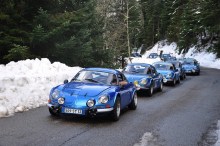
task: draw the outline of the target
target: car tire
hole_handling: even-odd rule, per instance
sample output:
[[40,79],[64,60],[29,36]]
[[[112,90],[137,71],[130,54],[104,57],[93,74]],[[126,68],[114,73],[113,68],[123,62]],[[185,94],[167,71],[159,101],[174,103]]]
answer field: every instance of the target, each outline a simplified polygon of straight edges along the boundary
[[49,114],[50,112],[51,116],[58,117],[59,115],[59,113],[55,112],[53,109],[49,108]]
[[181,75],[180,78],[180,80],[184,80],[184,75]]
[[160,87],[158,89],[159,92],[162,92],[163,88],[163,81],[160,82]]
[[178,84],[180,84],[180,76],[176,82]]
[[175,86],[176,84],[176,79],[175,77],[172,83],[172,86]]
[[150,89],[147,90],[147,94],[150,98],[153,94],[153,90],[154,90],[152,83],[150,86]]
[[137,93],[135,92],[132,99],[131,103],[129,104],[129,108],[132,110],[136,110],[137,106]]
[[121,108],[121,104],[120,99],[118,96],[115,102],[114,107],[114,108],[112,112],[112,120],[114,121],[118,121],[120,117]]

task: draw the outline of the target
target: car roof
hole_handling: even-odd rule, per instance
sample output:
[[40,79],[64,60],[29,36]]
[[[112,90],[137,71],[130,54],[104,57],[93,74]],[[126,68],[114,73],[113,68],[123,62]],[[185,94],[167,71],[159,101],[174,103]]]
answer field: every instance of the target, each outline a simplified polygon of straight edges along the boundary
[[114,69],[106,68],[97,68],[93,67],[95,68],[91,67],[90,68],[86,68],[82,70],[91,71],[97,71],[110,73],[117,74],[121,72],[119,71]]
[[128,63],[128,67],[130,65],[137,65],[148,66],[152,66],[150,64],[144,63],[130,63],[129,65]]
[[182,63],[180,61],[176,60],[168,60],[165,62],[172,63]]
[[172,63],[168,62],[158,61],[160,62],[156,62],[152,64],[157,64],[170,65],[174,65]]

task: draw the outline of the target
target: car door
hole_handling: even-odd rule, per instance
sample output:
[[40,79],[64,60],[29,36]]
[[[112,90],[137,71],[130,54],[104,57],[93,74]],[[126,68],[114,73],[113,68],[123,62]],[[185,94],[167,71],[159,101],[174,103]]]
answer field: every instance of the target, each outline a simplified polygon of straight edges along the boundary
[[159,79],[160,75],[158,72],[157,72],[155,67],[153,66],[151,66],[152,74],[152,75],[154,82],[154,88],[157,88],[160,84],[160,77]]
[[129,104],[130,103],[131,95],[132,94],[131,91],[132,87],[131,89],[132,83],[129,83],[126,78],[122,73],[120,73],[116,76],[118,76],[118,79],[119,83],[123,81],[127,81],[128,83],[129,84],[120,87],[120,92],[119,90],[121,97],[121,104],[122,108],[123,108]]
[[175,73],[176,80],[178,80],[180,75],[180,74],[179,70],[177,70],[174,64],[172,64],[174,73]]

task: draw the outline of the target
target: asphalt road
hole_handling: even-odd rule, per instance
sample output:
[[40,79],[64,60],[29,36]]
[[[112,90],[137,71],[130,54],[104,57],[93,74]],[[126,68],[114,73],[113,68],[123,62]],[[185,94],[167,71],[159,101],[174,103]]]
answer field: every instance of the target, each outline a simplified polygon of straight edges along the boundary
[[19,113],[15,114],[15,116],[0,119],[0,146],[30,146],[34,145],[43,146],[111,146],[136,146],[140,145],[155,146],[192,146],[203,145],[201,141],[203,141],[208,130],[213,123],[220,119],[220,70],[203,68],[200,76],[187,76],[187,79],[175,87],[169,86],[164,87],[163,93],[158,92],[151,97],[146,97],[142,94],[139,94],[138,103],[138,108],[134,111],[128,110],[124,110],[118,122],[113,122],[107,117],[85,118],[76,118],[68,117],[54,118],[50,116],[47,107],[43,107],[31,110],[27,112]]

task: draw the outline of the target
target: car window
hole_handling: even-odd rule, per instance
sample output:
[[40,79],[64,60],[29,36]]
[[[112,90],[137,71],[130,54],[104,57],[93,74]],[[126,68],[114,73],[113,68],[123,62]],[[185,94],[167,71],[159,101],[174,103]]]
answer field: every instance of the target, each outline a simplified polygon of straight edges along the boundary
[[144,65],[136,64],[138,65],[134,64],[136,65],[130,65],[126,66],[126,67],[123,71],[123,72],[128,73],[135,74],[133,73],[138,74],[146,74],[147,71],[149,67]]
[[152,66],[151,69],[152,67],[152,73],[155,74],[158,72],[156,71],[155,67]]
[[147,74],[150,75],[152,74],[152,71],[150,67],[147,69]]
[[170,66],[169,65],[161,64],[154,64],[154,67],[158,70],[169,70],[170,68]]
[[80,71],[71,81],[86,82],[99,83],[106,84],[110,85],[112,80],[114,76],[112,73],[110,73],[99,71],[94,71],[82,70],[84,71]]

